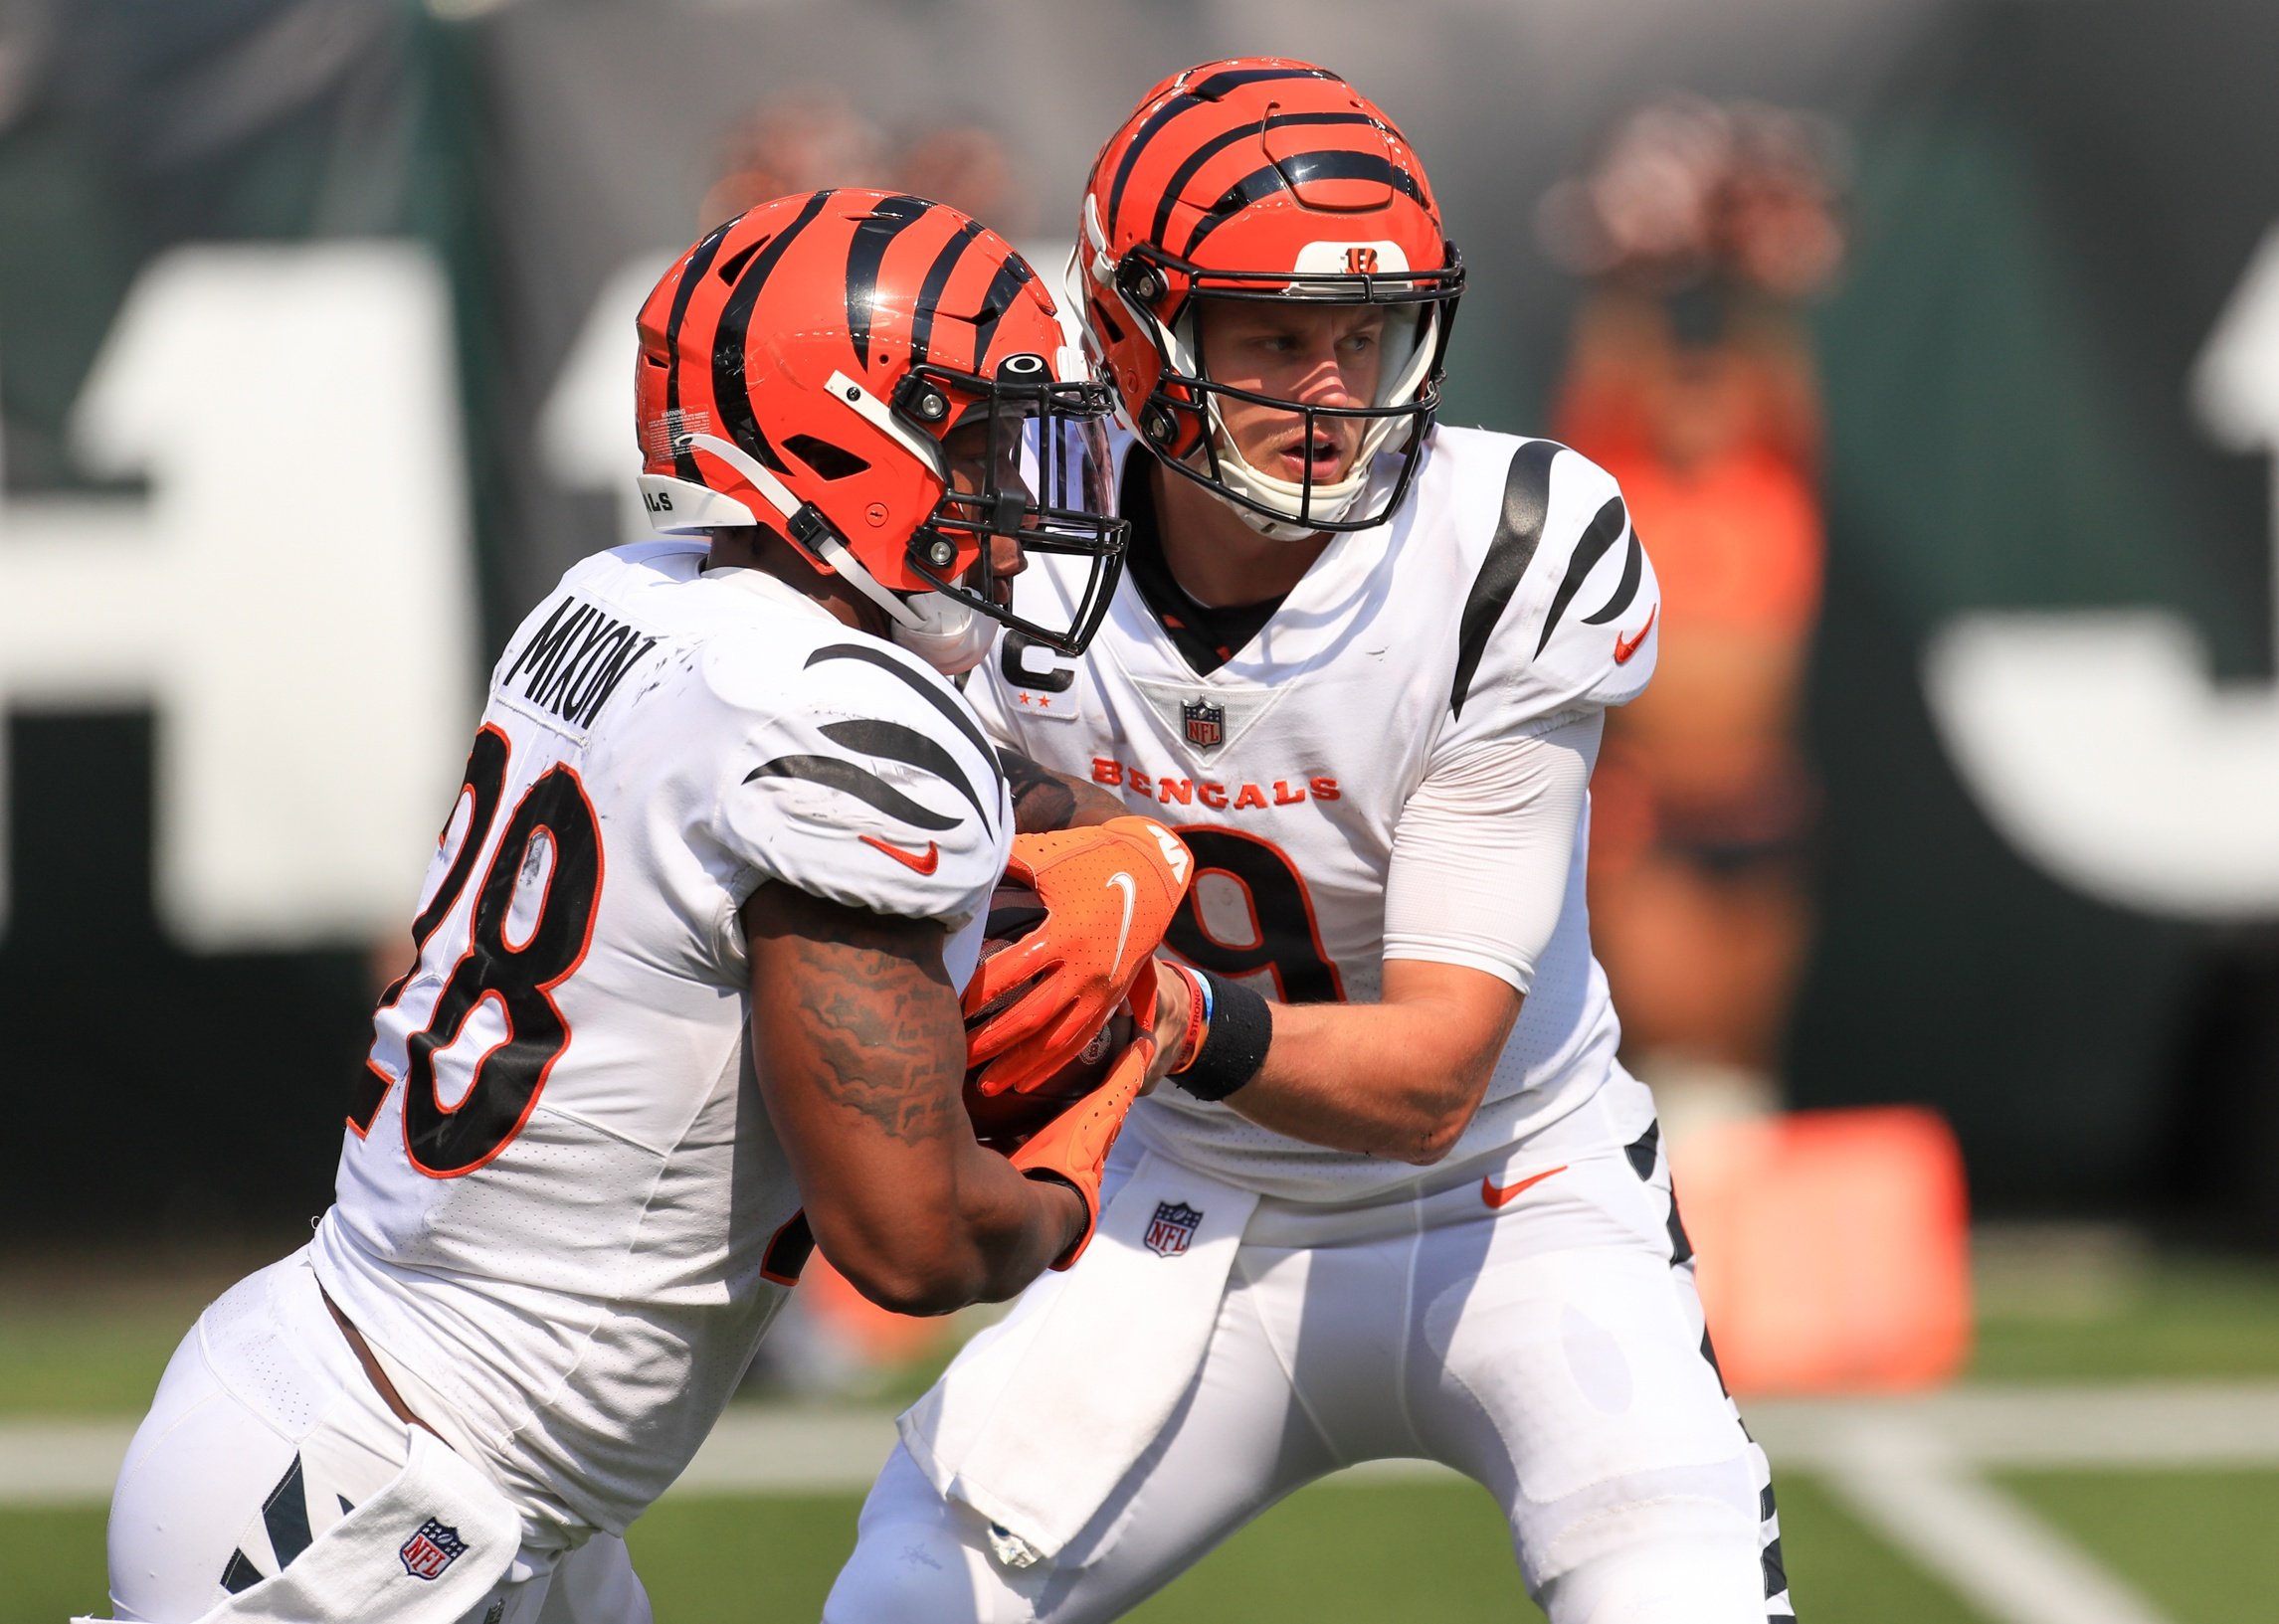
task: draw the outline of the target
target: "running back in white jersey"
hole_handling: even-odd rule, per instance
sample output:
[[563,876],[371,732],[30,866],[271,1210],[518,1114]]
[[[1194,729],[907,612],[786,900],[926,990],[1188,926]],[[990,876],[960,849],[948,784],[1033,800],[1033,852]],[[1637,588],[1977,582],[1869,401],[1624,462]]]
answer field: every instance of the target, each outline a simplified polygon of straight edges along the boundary
[[741,904],[767,879],[882,914],[938,919],[952,928],[951,974],[970,974],[987,898],[1009,854],[1013,817],[994,754],[957,691],[914,658],[849,629],[792,588],[752,569],[703,570],[704,546],[684,539],[620,548],[580,563],[526,621],[497,664],[462,792],[432,862],[414,926],[418,963],[384,997],[339,1168],[336,1203],[320,1223],[311,1252],[322,1285],[411,1388],[444,1407],[446,1430],[477,1450],[536,1522],[621,1532],[683,1468],[729,1396],[793,1274],[798,1193],[753,1082]]
[[[1435,431],[1405,503],[1384,527],[1337,536],[1250,642],[1207,676],[1187,664],[1127,576],[1100,632],[1081,661],[1009,636],[968,692],[995,734],[1045,764],[1107,788],[1176,827],[1196,854],[1197,879],[1165,946],[1195,965],[1247,980],[1284,1002],[1375,998],[1380,992],[1387,876],[1401,810],[1428,773],[1495,742],[1547,731],[1637,695],[1653,671],[1659,590],[1612,477],[1554,442],[1445,428]],[[1619,1031],[1591,944],[1584,891],[1588,812],[1574,845],[1564,906],[1481,1108],[1448,1159],[1456,1163],[1505,1144],[1576,1107],[1610,1074]],[[1345,1200],[1415,1178],[1412,1167],[1307,1145],[1251,1124],[1232,1110],[1165,1087],[1137,1104],[1133,1132],[1202,1170],[1288,1199]],[[1066,603],[1079,578],[1041,556],[1017,582],[1017,608],[1032,616]]]

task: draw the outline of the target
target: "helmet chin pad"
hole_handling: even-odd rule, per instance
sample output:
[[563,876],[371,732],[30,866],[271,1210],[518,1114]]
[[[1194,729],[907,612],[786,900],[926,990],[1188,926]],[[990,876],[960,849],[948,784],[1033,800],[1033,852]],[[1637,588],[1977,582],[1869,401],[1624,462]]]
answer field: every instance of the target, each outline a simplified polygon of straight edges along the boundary
[[915,618],[916,625],[898,622],[891,629],[892,641],[920,657],[944,676],[956,676],[975,667],[986,657],[999,626],[969,605],[944,593],[924,593],[905,596],[902,601]]
[[[1278,540],[1300,540],[1346,518],[1371,485],[1375,460],[1396,432],[1412,432],[1413,424],[1404,417],[1386,417],[1370,423],[1362,435],[1346,473],[1339,479],[1306,485],[1267,473],[1249,462],[1225,425],[1219,394],[1205,391],[1202,405],[1212,446],[1190,454],[1189,462],[1216,463],[1217,476],[1231,494],[1272,511],[1263,513],[1236,500],[1229,503],[1259,533]],[[1414,399],[1423,387],[1434,359],[1437,310],[1425,309],[1396,332],[1388,321],[1386,364],[1372,406],[1382,408]],[[1197,311],[1192,307],[1164,333],[1175,365],[1204,377],[1196,326]],[[1292,416],[1303,409],[1292,403]]]

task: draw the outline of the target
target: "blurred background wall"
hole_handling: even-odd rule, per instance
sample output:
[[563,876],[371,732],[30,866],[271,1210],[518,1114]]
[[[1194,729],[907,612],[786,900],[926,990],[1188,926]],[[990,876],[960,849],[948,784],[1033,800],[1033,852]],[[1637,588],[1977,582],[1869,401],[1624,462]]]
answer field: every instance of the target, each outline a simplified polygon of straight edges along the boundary
[[0,0],[0,704],[6,704],[0,1100],[9,1127],[0,1218],[12,1239],[270,1229],[320,1209],[379,961],[390,972],[495,645],[568,561],[619,537],[633,448],[623,391],[639,290],[710,218],[781,187],[865,181],[952,192],[1026,244],[1065,243],[1089,154],[1148,85],[1200,58],[1276,51],[1329,64],[1390,109],[1427,161],[1471,272],[1451,367],[1449,420],[1547,433],[1573,360],[1587,283],[1559,260],[1543,200],[1590,167],[1634,110],[1673,92],[1794,109],[1821,129],[1842,267],[1786,309],[1813,393],[1818,608],[1804,633],[1801,740],[1814,807],[1793,849],[1808,923],[1767,1065],[1790,1105],[1927,1101],[1955,1124],[1983,1209],[2136,1214],[2236,1239],[2279,1235],[2279,778],[2270,429],[2279,438],[2279,286],[2250,274],[2279,207],[2278,11],[2243,0],[1416,0],[1412,3],[966,0]]

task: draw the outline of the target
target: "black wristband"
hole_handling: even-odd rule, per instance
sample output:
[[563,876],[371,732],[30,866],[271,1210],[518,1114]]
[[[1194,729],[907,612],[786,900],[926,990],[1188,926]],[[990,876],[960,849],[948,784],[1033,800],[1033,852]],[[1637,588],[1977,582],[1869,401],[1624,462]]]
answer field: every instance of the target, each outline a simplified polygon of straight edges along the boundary
[[1169,1079],[1197,1098],[1207,1101],[1223,1100],[1252,1080],[1261,1068],[1271,1040],[1272,1023],[1268,1001],[1250,988],[1205,970],[1201,973],[1211,987],[1212,1006],[1207,1034],[1193,1062]]

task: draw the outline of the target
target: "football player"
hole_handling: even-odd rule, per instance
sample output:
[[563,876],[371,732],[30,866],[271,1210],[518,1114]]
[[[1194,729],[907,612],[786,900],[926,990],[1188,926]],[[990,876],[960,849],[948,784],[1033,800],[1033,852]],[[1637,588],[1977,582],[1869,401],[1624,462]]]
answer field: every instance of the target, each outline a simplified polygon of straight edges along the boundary
[[[1618,1025],[1589,940],[1584,884],[1590,779],[1606,709],[1636,696],[1654,668],[1658,594],[1614,482],[1557,443],[1433,425],[1462,273],[1417,154],[1388,116],[1331,72],[1295,61],[1207,63],[1157,86],[1101,150],[1087,184],[1071,280],[1121,403],[1120,509],[1134,526],[1127,576],[1081,662],[1013,628],[972,692],[995,736],[1113,798],[1078,816],[1141,809],[1172,821],[1194,852],[1198,875],[1167,936],[1166,976],[1194,993],[1169,1082],[1137,1105],[1111,1168],[1111,1196],[1084,1264],[1040,1283],[908,1413],[826,1612],[830,1623],[1111,1619],[1168,1581],[1265,1507],[1316,1477],[1376,1457],[1430,1457],[1476,1479],[1505,1507],[1526,1587],[1556,1624],[1740,1624],[1792,1617],[1768,1473],[1716,1371],[1648,1093],[1616,1063]],[[1082,572],[1049,558],[1018,583],[1023,615],[1064,615],[1084,601]]]
[[[175,1355],[116,1484],[108,1539],[117,1616],[149,1620],[647,1621],[621,1534],[685,1466],[730,1395],[812,1244],[875,1301],[922,1314],[1007,1295],[1082,1250],[1095,1216],[1100,1162],[1154,1050],[1145,1025],[1099,1093],[1040,1131],[1010,1160],[978,1145],[960,1102],[967,1051],[958,995],[1015,833],[1001,763],[950,677],[980,658],[1000,621],[1068,653],[1089,637],[1124,545],[1096,492],[1110,399],[1059,332],[1050,298],[1005,242],[954,210],[908,196],[831,190],[763,204],[705,236],[670,269],[641,309],[637,396],[645,497],[665,537],[577,564],[507,642],[413,923],[414,964],[381,999],[368,1065],[354,1088],[333,1204],[304,1249],[242,1282],[209,1308]],[[1131,964],[1071,963],[1050,974],[1071,1000],[1109,1006],[1146,967],[1185,881],[1184,854],[1153,821],[1133,817],[1051,840],[1023,861],[1043,897],[1112,886],[1124,900]],[[1031,620],[1004,591],[1028,552],[1067,561],[1082,604],[1065,620]]]

